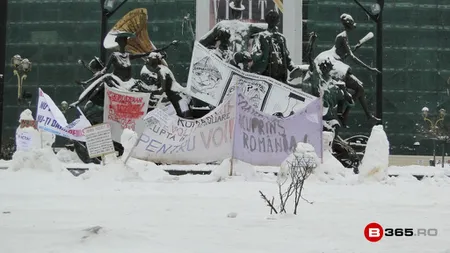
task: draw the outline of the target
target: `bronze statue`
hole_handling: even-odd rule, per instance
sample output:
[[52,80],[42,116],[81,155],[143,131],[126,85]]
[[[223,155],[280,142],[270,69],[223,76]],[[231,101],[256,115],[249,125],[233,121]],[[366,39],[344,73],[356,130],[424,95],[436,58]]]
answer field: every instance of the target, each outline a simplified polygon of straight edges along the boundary
[[265,16],[265,20],[268,26],[266,31],[258,33],[253,45],[252,56],[253,63],[252,64],[251,71],[262,75],[269,76],[283,83],[287,83],[288,79],[288,72],[299,69],[299,67],[294,65],[290,56],[289,55],[289,51],[286,45],[286,39],[283,34],[280,33],[277,26],[280,21],[280,14],[274,10],[270,10]]
[[245,10],[245,6],[242,4],[242,0],[232,0],[229,4],[229,6],[231,10],[231,18],[234,19],[242,19],[243,15],[243,11]]
[[162,63],[164,57],[163,54],[157,52],[153,52],[145,59],[146,63],[141,72],[141,76],[145,84],[137,85],[131,89],[132,91],[143,92],[151,92],[150,108],[155,107],[159,104],[167,104],[169,101],[173,106],[178,116],[185,118],[193,118],[189,107],[190,99],[185,93],[185,88],[180,85],[176,80],[171,70]]
[[[125,32],[116,33],[116,37],[115,41],[119,44],[119,51],[112,53],[105,67],[100,73],[105,74],[108,69],[112,66],[114,67],[113,74],[121,79],[124,83],[123,85],[128,83],[132,78],[132,74],[131,61],[133,60],[142,58],[149,55],[149,53],[135,54],[131,54],[125,51],[127,44],[128,38],[134,37],[134,34]],[[125,89],[130,89],[134,85],[134,81],[133,83],[126,85]]]
[[[365,97],[364,89],[361,81],[352,74],[351,67],[341,61],[348,56],[361,66],[371,71],[381,73],[375,68],[371,67],[363,62],[353,54],[352,50],[349,43],[347,34],[356,28],[356,24],[353,19],[349,14],[341,14],[340,20],[344,28],[344,31],[337,35],[335,40],[335,44],[332,48],[321,53],[316,57],[315,62],[316,68],[319,69],[318,66],[325,61],[329,60],[333,66],[332,70],[330,72],[333,79],[337,80],[344,81],[346,88],[354,90],[353,100],[359,100],[366,115],[367,119],[379,121],[379,120],[369,112],[367,103]],[[345,128],[351,106],[346,108],[339,108],[338,111],[344,111],[339,116]]]
[[251,57],[248,51],[252,36],[267,29],[265,24],[246,23],[241,21],[243,12],[246,7],[242,4],[242,0],[233,0],[229,5],[231,12],[231,20],[223,20],[219,22],[206,34],[199,40],[200,44],[210,49],[218,49],[219,53],[224,60],[224,61],[247,71],[249,70],[249,64],[251,61]]

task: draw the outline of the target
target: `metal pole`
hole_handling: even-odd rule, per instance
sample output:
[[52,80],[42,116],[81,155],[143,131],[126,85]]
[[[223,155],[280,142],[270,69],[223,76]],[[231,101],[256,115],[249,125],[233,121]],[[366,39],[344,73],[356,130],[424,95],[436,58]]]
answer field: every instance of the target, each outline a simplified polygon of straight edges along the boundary
[[445,155],[445,141],[443,141],[442,144],[442,168],[444,168],[445,162],[444,163]]
[[105,0],[100,0],[101,8],[101,29],[100,48],[100,59],[103,63],[104,65],[106,62],[106,50],[103,46],[103,42],[108,32],[107,30],[108,28],[108,21],[107,12],[104,8]]
[[5,75],[6,49],[6,36],[7,14],[7,10],[8,0],[0,1],[0,57],[0,152],[2,149],[3,138],[2,132],[3,134],[3,116],[4,86]]
[[437,140],[433,139],[433,164],[435,165],[433,165],[435,168],[436,164],[436,141]]
[[380,119],[382,122],[383,112],[383,57],[383,29],[382,16],[382,12],[380,12],[379,15],[376,27],[376,68],[382,73],[377,73],[376,82],[376,117]]

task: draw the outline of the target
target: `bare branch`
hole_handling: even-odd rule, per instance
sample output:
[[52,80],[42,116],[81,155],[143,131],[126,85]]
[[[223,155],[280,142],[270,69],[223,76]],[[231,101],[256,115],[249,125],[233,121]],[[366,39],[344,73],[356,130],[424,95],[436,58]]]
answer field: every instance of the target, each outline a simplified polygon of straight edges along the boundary
[[271,203],[263,193],[264,192],[260,191],[259,192],[263,200],[265,200],[267,204],[271,209],[271,214],[272,212],[272,211],[276,213],[277,215],[278,213],[274,206],[273,207],[273,203]]

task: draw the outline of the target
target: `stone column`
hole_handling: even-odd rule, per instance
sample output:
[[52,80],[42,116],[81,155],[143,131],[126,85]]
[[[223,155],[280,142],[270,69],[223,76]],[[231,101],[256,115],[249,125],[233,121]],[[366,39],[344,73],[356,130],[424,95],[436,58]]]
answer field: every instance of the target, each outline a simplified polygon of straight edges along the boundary
[[302,9],[303,0],[283,0],[283,7],[284,11],[283,16],[283,33],[286,38],[288,48],[290,52],[290,55],[295,64],[299,65],[302,63],[303,37],[302,24],[303,20]]

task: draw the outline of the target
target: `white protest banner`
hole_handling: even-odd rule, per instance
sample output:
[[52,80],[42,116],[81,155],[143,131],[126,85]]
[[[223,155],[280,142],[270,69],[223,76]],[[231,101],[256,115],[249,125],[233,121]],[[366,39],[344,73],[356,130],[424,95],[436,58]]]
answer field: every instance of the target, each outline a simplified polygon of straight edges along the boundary
[[194,120],[183,119],[175,115],[171,116],[161,110],[154,110],[149,113],[146,118],[148,127],[141,136],[132,156],[139,159],[155,162],[178,164],[194,164],[219,161],[232,156],[233,135],[235,120],[235,96],[230,96],[227,100],[202,118]]
[[145,127],[142,121],[147,112],[150,97],[150,93],[142,93],[122,91],[111,87],[105,86],[104,113],[104,123],[109,123],[111,126],[112,137],[114,141],[120,142],[120,138],[124,129],[130,129],[136,132],[141,132]]
[[232,70],[217,56],[209,52],[206,48],[196,41],[194,47],[189,73],[187,85],[187,90],[191,96],[215,106],[219,105],[222,99],[222,95],[226,89],[227,85],[232,74]]
[[60,136],[74,140],[79,141],[86,141],[82,130],[87,127],[92,126],[88,120],[80,110],[80,117],[72,122],[73,123],[68,124],[66,119],[64,115],[49,96],[46,94],[39,87],[39,98],[37,108],[37,125],[38,129]]
[[83,132],[86,138],[86,145],[90,158],[100,157],[108,154],[115,153],[115,150],[111,134],[111,129],[110,124],[104,123],[89,127],[84,129]]
[[281,112],[284,116],[288,116],[292,111],[296,112],[299,111],[316,98],[312,95],[280,82],[272,78],[256,74],[243,71],[231,65],[226,63],[208,49],[196,42],[194,48],[186,90],[188,91],[191,96],[210,104],[216,106],[226,99],[236,88],[240,89],[242,94],[249,99],[252,104],[261,111],[270,114]]

